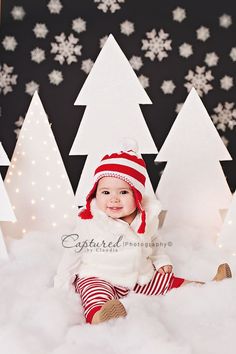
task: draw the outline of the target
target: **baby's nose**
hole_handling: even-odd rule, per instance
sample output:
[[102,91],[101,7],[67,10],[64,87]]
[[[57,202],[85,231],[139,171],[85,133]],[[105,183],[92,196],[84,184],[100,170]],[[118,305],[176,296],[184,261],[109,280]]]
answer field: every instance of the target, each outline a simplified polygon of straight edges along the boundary
[[120,201],[119,200],[119,195],[113,194],[115,195],[111,195],[111,201],[116,202]]

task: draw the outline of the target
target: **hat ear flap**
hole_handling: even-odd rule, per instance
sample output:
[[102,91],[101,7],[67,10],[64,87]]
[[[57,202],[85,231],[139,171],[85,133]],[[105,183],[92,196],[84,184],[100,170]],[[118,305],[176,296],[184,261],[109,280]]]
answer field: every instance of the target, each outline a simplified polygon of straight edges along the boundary
[[91,201],[94,197],[96,193],[98,182],[97,180],[94,185],[92,189],[89,193],[86,199],[86,205],[85,209],[84,209],[77,215],[82,219],[92,219],[93,217],[91,210]]
[[141,223],[137,232],[141,234],[143,234],[145,233],[146,223],[146,214],[142,207],[141,203],[142,197],[141,193],[140,192],[135,189],[137,188],[132,187],[133,192],[136,203],[137,208],[138,208],[141,213]]

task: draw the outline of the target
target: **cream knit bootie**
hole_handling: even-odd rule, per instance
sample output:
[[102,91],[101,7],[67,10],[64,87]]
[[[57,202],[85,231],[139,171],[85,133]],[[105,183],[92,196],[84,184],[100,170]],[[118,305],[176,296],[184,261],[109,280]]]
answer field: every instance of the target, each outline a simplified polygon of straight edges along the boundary
[[220,264],[218,268],[217,272],[215,276],[212,280],[215,281],[220,281],[227,278],[232,278],[232,275],[231,270],[228,264],[226,263],[222,263],[224,264]]
[[109,300],[103,305],[99,311],[97,311],[93,317],[92,322],[92,324],[97,324],[112,319],[121,317],[125,317],[127,314],[127,313],[124,306],[123,305],[119,300]]

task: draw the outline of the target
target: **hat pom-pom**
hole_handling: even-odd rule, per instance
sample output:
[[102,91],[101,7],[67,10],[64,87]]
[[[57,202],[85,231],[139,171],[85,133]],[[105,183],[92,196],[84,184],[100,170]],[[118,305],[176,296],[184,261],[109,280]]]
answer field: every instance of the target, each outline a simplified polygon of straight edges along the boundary
[[132,150],[133,152],[137,153],[139,149],[138,146],[138,144],[136,140],[132,138],[124,137],[121,142],[121,150],[124,151],[128,151]]

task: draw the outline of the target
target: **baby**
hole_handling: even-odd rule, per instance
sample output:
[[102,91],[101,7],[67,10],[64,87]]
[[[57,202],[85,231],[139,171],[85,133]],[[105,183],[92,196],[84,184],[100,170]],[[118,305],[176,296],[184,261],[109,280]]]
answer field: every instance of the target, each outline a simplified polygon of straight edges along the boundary
[[[100,323],[114,318],[125,317],[127,313],[120,299],[126,296],[131,291],[148,296],[163,295],[172,289],[180,287],[193,281],[176,277],[172,271],[173,266],[169,258],[160,246],[160,240],[158,236],[158,216],[162,210],[158,199],[144,197],[146,174],[146,168],[144,160],[136,151],[130,150],[104,156],[94,174],[94,184],[86,199],[86,206],[80,210],[75,234],[63,236],[63,246],[66,248],[54,280],[54,286],[66,289],[73,287],[80,294],[86,322],[94,324]],[[228,264],[220,264],[213,280],[217,281],[231,277],[231,272]],[[194,282],[200,284],[204,282]]]

